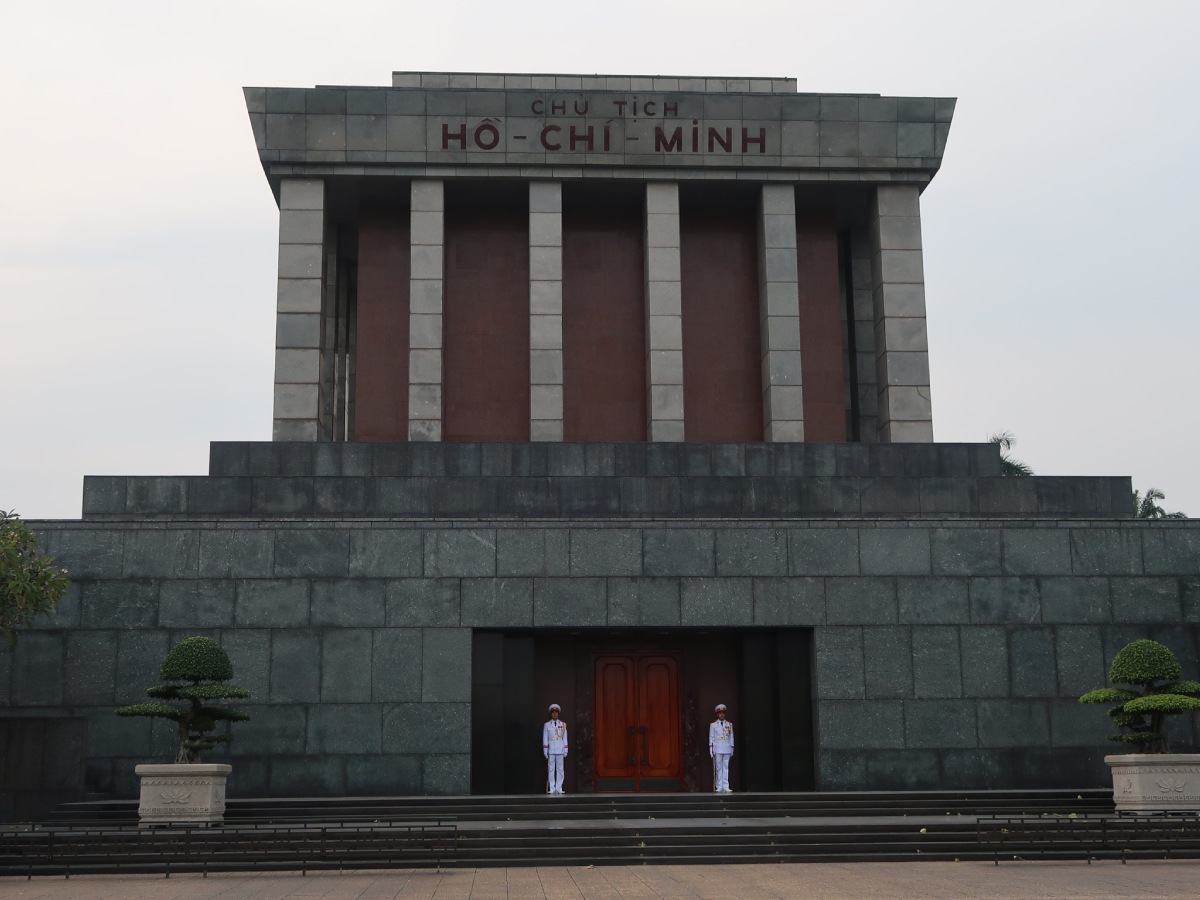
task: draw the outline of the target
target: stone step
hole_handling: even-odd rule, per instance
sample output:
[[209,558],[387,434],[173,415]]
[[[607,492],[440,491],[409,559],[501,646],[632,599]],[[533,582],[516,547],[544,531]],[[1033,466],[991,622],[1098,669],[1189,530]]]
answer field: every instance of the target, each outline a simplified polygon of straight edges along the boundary
[[[504,796],[317,798],[256,798],[228,800],[227,821],[274,820],[334,821],[349,818],[412,819],[446,817],[462,822],[633,819],[672,820],[706,818],[813,818],[937,816],[948,817],[994,813],[1025,814],[1112,811],[1111,791],[1104,789],[961,792],[743,793],[720,796],[712,794],[597,794]],[[137,800],[112,800],[95,803],[64,804],[55,811],[55,822],[136,819]]]
[[494,476],[498,477],[729,476],[1000,476],[1000,451],[996,444],[728,443],[413,442],[409,443],[363,442],[211,442],[209,472],[211,476]]
[[86,520],[198,520],[306,518],[336,520],[359,518],[414,519],[479,518],[521,521],[533,519],[858,518],[998,518],[1109,519],[1130,517],[1130,479],[1105,477],[865,476],[462,476],[86,476],[82,517]]
[[[0,853],[0,871],[56,873],[68,864],[74,872],[113,870],[117,853],[123,871],[218,871],[425,866],[467,867],[663,863],[718,864],[771,861],[848,861],[992,859],[998,847],[980,840],[977,815],[1047,815],[1054,822],[1085,816],[1113,816],[1110,790],[1083,790],[666,794],[313,798],[256,798],[232,800],[223,827],[185,831],[138,829],[133,800],[64,805],[39,834],[10,842],[10,857]],[[458,836],[436,845],[404,844],[405,827],[433,818],[454,821]],[[1084,858],[1087,843],[1058,840],[1052,845],[1008,841],[1001,849],[1008,856],[1034,852],[1046,858]],[[1185,840],[1173,852],[1182,858],[1200,852]],[[54,843],[56,858],[43,849]]]
[[[1003,859],[1086,859],[1090,854],[1118,858],[1124,854],[1194,858],[1200,854],[1200,844],[1191,832],[1174,837],[1175,827],[1138,837],[1137,824],[1112,816],[1108,791],[1001,792],[809,796],[825,804],[835,799],[890,811],[891,815],[812,817],[797,821],[760,815],[706,822],[690,815],[717,802],[751,813],[773,798],[777,807],[799,802],[799,795],[710,798],[687,794],[665,804],[684,818],[612,819],[609,808],[644,813],[648,798],[629,797],[532,798],[335,798],[330,800],[240,801],[241,806],[334,811],[337,801],[360,810],[384,810],[406,800],[429,809],[452,810],[469,803],[496,814],[539,806],[543,816],[554,812],[562,801],[593,809],[591,821],[572,824],[553,819],[459,825],[456,840],[425,851],[397,840],[384,822],[374,830],[317,819],[306,826],[285,825],[286,843],[275,842],[268,824],[228,821],[223,828],[148,832],[129,823],[58,834],[57,844],[47,832],[15,837],[0,856],[0,872],[53,874],[69,864],[72,872],[111,871],[118,865],[125,872],[235,871],[249,869],[309,869],[423,866],[475,867],[537,865],[588,865],[658,863],[725,864],[771,861],[791,862]],[[1073,830],[1054,828],[1051,842],[1017,835],[1001,844],[982,839],[974,814],[936,816],[936,808],[1028,808],[1032,805],[1068,810],[1045,820],[1057,826],[1075,814],[1088,830],[1103,821],[1113,832],[1102,847],[1085,835],[1073,839]],[[109,846],[122,851],[121,859],[104,855]],[[56,856],[32,849],[54,844]]]

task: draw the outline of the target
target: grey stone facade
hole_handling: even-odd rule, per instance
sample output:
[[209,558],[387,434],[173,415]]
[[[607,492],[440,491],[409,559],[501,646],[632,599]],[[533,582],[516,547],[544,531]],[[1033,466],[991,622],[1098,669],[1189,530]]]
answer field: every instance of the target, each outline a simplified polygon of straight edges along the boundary
[[441,440],[443,404],[442,366],[444,337],[443,329],[444,255],[444,185],[440,179],[413,179],[411,186],[411,247],[409,381],[409,420],[408,437],[410,441]]
[[[34,523],[50,553],[71,570],[75,582],[60,611],[0,657],[3,715],[79,715],[89,722],[88,771],[92,788],[133,795],[133,764],[167,754],[168,729],[157,722],[116,719],[113,707],[138,700],[170,645],[190,634],[211,634],[230,650],[239,683],[253,691],[252,716],[230,749],[238,794],[466,793],[471,788],[471,636],[478,629],[728,631],[812,630],[817,788],[832,789],[1094,785],[1103,782],[1104,716],[1074,699],[1103,680],[1107,662],[1126,641],[1148,635],[1173,647],[1190,673],[1200,658],[1200,523],[1117,519],[1129,491],[1128,479],[1000,479],[993,445],[213,444],[212,476],[205,478],[88,478],[84,521]],[[707,514],[702,507],[752,495],[759,466],[791,470],[777,479],[840,504],[858,496],[860,505],[837,515]],[[630,484],[649,512],[591,515],[566,506],[525,515],[521,490],[505,496],[503,484],[558,483],[559,496],[598,497],[600,483]],[[958,504],[984,497],[988,486],[1018,486],[1025,512],[964,510]],[[434,507],[381,517],[355,505],[380,495],[439,498]],[[866,496],[889,497],[892,507],[867,513],[860,504]],[[486,506],[504,495],[513,506]]]
[[[652,170],[691,167],[698,177],[736,178],[739,164],[787,171],[786,179],[862,181],[847,170],[891,170],[884,180],[924,184],[940,164],[955,104],[953,98],[911,98],[845,94],[797,94],[795,80],[781,80],[768,92],[735,80],[663,79],[654,87],[567,87],[557,83],[521,88],[506,85],[424,84],[400,83],[389,87],[245,88],[245,96],[261,159],[282,176],[288,165],[440,167],[449,175],[461,165],[536,167],[538,175],[558,176],[540,167],[562,166],[565,177],[578,177],[581,168],[604,178],[603,166],[622,166],[624,177],[660,178]],[[731,129],[730,149],[706,139],[709,128]],[[707,167],[725,168],[724,176],[704,171]],[[560,128],[541,137],[546,124]],[[701,129],[694,144],[690,129]],[[867,181],[881,178],[873,171]]]
[[[739,765],[775,767],[761,789],[976,789],[1103,784],[1106,718],[1075,698],[1103,682],[1110,659],[1128,640],[1150,636],[1174,648],[1191,677],[1200,671],[1200,521],[1132,521],[1128,477],[1001,477],[997,446],[933,443],[918,193],[940,166],[953,100],[798,94],[791,79],[717,79],[396,73],[391,88],[246,89],[260,160],[281,205],[273,443],[213,443],[208,476],[86,478],[82,520],[34,522],[47,550],[72,573],[72,586],[58,611],[0,653],[0,717],[86,719],[88,788],[131,798],[135,764],[170,756],[170,729],[162,723],[115,718],[114,708],[142,699],[168,649],[184,636],[210,634],[228,649],[253,716],[228,749],[234,795],[458,794],[527,784],[507,775],[537,750],[529,723],[546,691],[569,685],[585,727],[573,735],[586,755],[595,662],[615,648],[678,662],[679,742],[678,786],[694,790],[708,759],[687,735],[704,690],[730,690],[761,714],[739,724]],[[470,177],[528,181],[530,442],[443,442],[447,181]],[[563,183],[617,178],[643,183],[647,443],[564,443]],[[757,204],[763,443],[684,443],[680,201],[687,183],[746,182]],[[381,184],[408,222],[408,420],[398,443],[354,442],[353,210]],[[800,206],[835,219],[848,443],[802,443],[806,428],[796,227]],[[1174,731],[1181,747],[1197,737],[1191,720]]]

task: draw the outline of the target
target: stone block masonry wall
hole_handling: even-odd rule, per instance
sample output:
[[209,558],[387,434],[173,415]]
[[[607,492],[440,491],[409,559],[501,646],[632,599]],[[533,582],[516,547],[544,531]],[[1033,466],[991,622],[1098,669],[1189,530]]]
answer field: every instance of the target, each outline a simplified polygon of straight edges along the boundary
[[759,209],[760,301],[764,439],[770,441],[803,441],[805,437],[800,323],[796,245],[795,192],[787,185],[763,185]]
[[676,183],[651,183],[646,186],[645,243],[647,363],[648,383],[648,437],[653,442],[684,441],[684,404],[679,192]]
[[877,374],[875,354],[875,320],[873,296],[872,257],[869,234],[862,230],[855,230],[851,233],[850,248],[851,261],[850,274],[852,296],[851,301],[855,329],[854,358],[848,363],[855,367],[857,386],[858,439],[866,443],[873,443],[879,440],[878,412],[879,393],[876,381]]
[[386,443],[214,443],[209,477],[147,477],[91,476],[85,479],[84,514],[87,519],[319,517],[330,521],[349,517],[660,518],[685,519],[691,516],[773,518],[794,516],[859,517],[1096,519],[1129,517],[1129,478],[1069,477],[1000,478],[1000,457],[995,444],[925,444],[458,442]]
[[799,476],[776,472],[757,476],[676,474],[503,477],[453,474],[412,477],[322,476],[262,476],[222,478],[89,476],[85,482],[85,516],[89,519],[135,520],[148,516],[185,520],[199,516],[252,519],[290,516],[337,520],[349,517],[434,518],[453,516],[568,519],[581,517],[686,519],[694,516],[767,518],[817,516],[838,519],[909,517],[915,519],[1024,517],[1066,521],[1128,515],[1129,478],[1043,477],[1035,481],[1000,477],[951,479],[939,476]]
[[[1074,702],[1079,693],[1102,683],[1110,657],[1128,640],[1148,635],[1173,646],[1192,675],[1200,658],[1200,524],[1195,522],[869,521],[764,520],[484,522],[478,520],[340,521],[35,522],[48,550],[73,572],[73,586],[58,612],[0,655],[0,715],[82,715],[89,720],[88,768],[91,787],[133,797],[133,764],[170,753],[165,724],[115,718],[113,707],[141,699],[169,646],[187,635],[210,634],[230,650],[238,683],[254,691],[253,716],[230,748],[235,795],[461,793],[469,791],[471,632],[477,628],[814,629],[819,787],[825,789],[1005,787],[1103,783],[1105,717]],[[1173,723],[1180,747],[1194,737],[1185,721]]]
[[323,181],[319,179],[287,178],[280,182],[280,205],[275,384],[274,391],[273,438],[280,441],[317,440],[320,434],[320,421],[323,333],[325,198]]
[[919,201],[918,187],[890,185],[877,187],[871,227],[871,239],[875,327],[874,344],[878,393],[878,426],[880,439],[889,442],[930,442],[933,437]]
[[535,441],[561,441],[563,437],[564,378],[563,341],[563,254],[562,187],[560,182],[531,181],[529,185],[530,285],[530,438]]
[[410,441],[438,441],[442,438],[443,388],[444,213],[445,208],[443,182],[437,179],[415,179],[411,186],[411,229],[409,363],[409,418],[408,435]]
[[[961,478],[971,476],[993,477],[1001,474],[1000,452],[996,444],[919,444],[795,443],[779,442],[755,444],[691,442],[571,442],[547,444],[491,441],[403,443],[371,442],[334,443],[212,442],[210,446],[210,476],[216,478],[254,476],[514,476],[535,477],[558,476],[852,476]],[[91,476],[85,482],[85,514],[103,511],[100,507],[109,498],[100,489],[105,479]],[[1008,480],[1018,487],[1073,479],[1050,479],[1039,477]],[[1121,483],[1127,496],[1131,490],[1128,478],[1103,479]],[[160,485],[154,497],[140,496],[139,505],[168,492]],[[1127,501],[1118,511],[1127,514]]]
[[[555,79],[532,86],[528,76],[482,76],[488,83],[403,83],[392,87],[246,88],[244,94],[260,158],[273,178],[287,168],[416,166],[473,168],[525,166],[575,168],[575,177],[612,177],[604,168],[619,165],[634,178],[652,178],[667,169],[725,171],[728,179],[738,178],[742,166],[779,171],[800,179],[862,182],[865,178],[926,184],[940,165],[955,103],[951,98],[903,98],[866,95],[823,95],[787,93],[787,80],[777,83],[782,90],[760,90],[745,79],[570,78],[571,88]],[[548,124],[562,128],[539,137]],[[475,133],[483,123],[495,129]]]

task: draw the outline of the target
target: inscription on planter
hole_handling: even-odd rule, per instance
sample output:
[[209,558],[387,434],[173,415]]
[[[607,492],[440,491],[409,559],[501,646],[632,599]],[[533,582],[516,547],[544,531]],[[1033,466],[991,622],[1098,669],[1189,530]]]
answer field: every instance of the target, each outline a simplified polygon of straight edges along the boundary
[[[226,779],[231,768],[224,764],[195,764],[178,766],[152,765],[137,766],[137,771],[141,778],[140,824],[168,824],[174,822],[220,822],[225,812]],[[170,770],[179,770],[179,775],[171,774]]]

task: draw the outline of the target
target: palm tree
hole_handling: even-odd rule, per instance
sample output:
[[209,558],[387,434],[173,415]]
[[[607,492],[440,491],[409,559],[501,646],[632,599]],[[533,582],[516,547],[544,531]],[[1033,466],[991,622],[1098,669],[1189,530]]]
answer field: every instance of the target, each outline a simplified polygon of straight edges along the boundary
[[1016,438],[1009,432],[999,432],[991,434],[988,441],[999,446],[1001,454],[1001,475],[1006,476],[1030,476],[1034,474],[1032,468],[1027,464],[1010,456],[1010,452],[1016,443]]
[[1184,512],[1167,512],[1155,502],[1166,498],[1164,493],[1156,488],[1150,487],[1143,497],[1138,490],[1133,491],[1132,500],[1133,517],[1140,519],[1184,519],[1188,517]]

